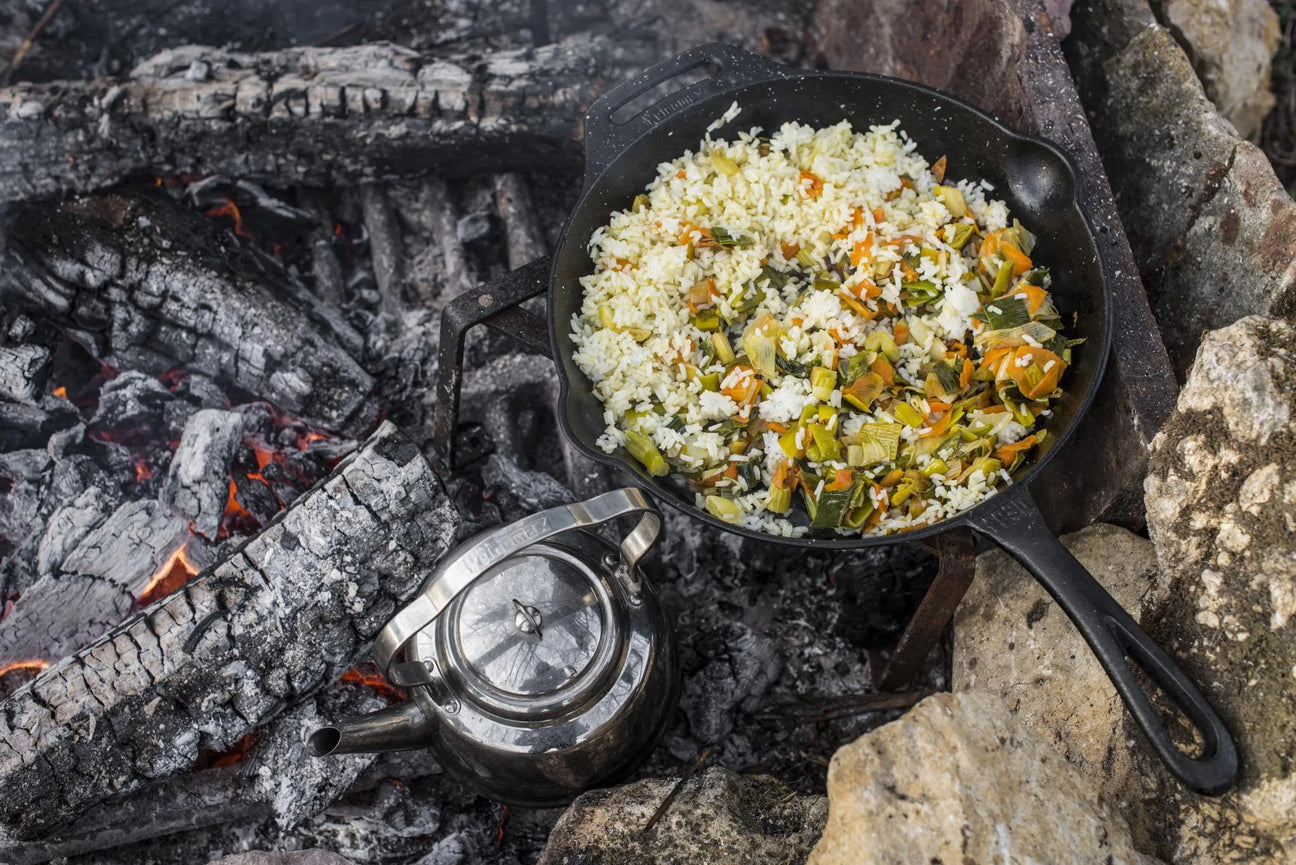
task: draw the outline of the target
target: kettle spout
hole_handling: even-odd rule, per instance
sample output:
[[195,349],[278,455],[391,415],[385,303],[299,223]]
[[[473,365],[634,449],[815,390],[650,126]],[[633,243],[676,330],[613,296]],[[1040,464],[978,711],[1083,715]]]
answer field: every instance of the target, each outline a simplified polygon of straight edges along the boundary
[[434,725],[413,701],[400,703],[380,711],[342,721],[334,725],[320,728],[308,738],[307,747],[315,757],[321,757],[333,754],[385,752],[414,749],[425,746],[432,737]]

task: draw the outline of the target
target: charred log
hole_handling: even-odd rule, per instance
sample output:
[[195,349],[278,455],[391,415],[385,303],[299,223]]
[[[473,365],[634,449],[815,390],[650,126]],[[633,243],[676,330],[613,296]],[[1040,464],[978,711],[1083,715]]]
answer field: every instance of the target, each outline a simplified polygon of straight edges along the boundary
[[326,761],[311,759],[304,750],[302,731],[382,708],[387,703],[366,686],[338,682],[281,715],[256,733],[246,754],[225,756],[214,768],[177,775],[130,794],[110,799],[92,809],[56,837],[14,848],[5,854],[9,865],[33,865],[60,857],[74,856],[222,823],[270,818],[283,829],[318,811],[355,782],[374,760],[373,755],[344,755]]
[[0,265],[0,297],[10,303],[22,303],[67,320],[97,357],[116,366],[158,375],[179,366],[271,402],[293,414],[324,427],[354,434],[371,428],[377,409],[370,397],[374,382],[345,348],[361,343],[359,336],[338,321],[334,313],[308,297],[277,262],[236,241],[222,226],[162,196],[127,197],[108,195],[75,199],[58,205],[27,205],[16,210]]
[[30,838],[47,832],[112,794],[129,791],[193,765],[200,747],[221,751],[350,667],[398,604],[414,594],[428,570],[454,542],[461,521],[423,455],[394,425],[386,424],[323,483],[294,502],[277,521],[232,556],[71,657],[54,665],[0,706],[0,838]]
[[125,81],[111,79],[16,85],[0,90],[0,200],[19,200],[101,188],[136,174],[220,174],[268,181],[278,185],[355,183],[434,171],[441,177],[577,162],[581,113],[597,94],[608,49],[604,40],[585,36],[538,48],[438,57],[384,43],[346,48],[298,48],[263,54],[241,54],[193,45],[168,50],[140,64]]

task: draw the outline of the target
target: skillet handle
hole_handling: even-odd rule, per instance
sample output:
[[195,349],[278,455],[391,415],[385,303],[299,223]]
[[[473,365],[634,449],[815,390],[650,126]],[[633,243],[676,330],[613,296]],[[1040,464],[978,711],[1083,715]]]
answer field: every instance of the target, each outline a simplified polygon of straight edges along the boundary
[[[603,95],[591,107],[585,117],[586,186],[599,175],[632,143],[674,114],[690,105],[733,87],[787,77],[788,70],[753,53],[722,43],[713,43],[692,49],[653,66]],[[623,120],[614,120],[613,115],[634,99],[678,77],[703,67],[714,70],[709,77],[667,95],[633,116]]]
[[[1017,484],[995,495],[987,506],[968,516],[972,528],[996,542],[1029,570],[1069,616],[1092,649],[1126,705],[1166,766],[1188,787],[1207,796],[1225,792],[1237,778],[1239,766],[1237,747],[1224,722],[1189,678],[1098,583],[1049,530],[1026,486]],[[1176,747],[1128,662],[1127,656],[1135,661],[1191,721],[1205,741],[1201,758],[1190,758]]]

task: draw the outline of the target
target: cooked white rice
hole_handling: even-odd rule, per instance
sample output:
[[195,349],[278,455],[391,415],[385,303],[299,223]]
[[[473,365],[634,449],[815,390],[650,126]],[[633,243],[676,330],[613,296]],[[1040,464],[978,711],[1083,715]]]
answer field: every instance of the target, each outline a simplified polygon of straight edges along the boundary
[[[891,333],[902,318],[912,333],[894,366],[897,378],[921,381],[919,370],[982,324],[971,317],[983,307],[967,269],[976,264],[946,243],[937,230],[951,221],[950,211],[932,194],[938,180],[896,121],[857,132],[847,121],[820,130],[789,122],[762,140],[755,128],[727,140],[704,139],[699,149],[660,165],[644,204],[617,213],[590,238],[593,272],[581,279],[585,301],[571,323],[577,362],[605,406],[606,429],[597,443],[609,453],[624,445],[628,413],[637,429],[648,435],[676,472],[691,473],[728,462],[753,463],[761,482],[752,486],[753,469],[719,487],[739,508],[729,521],[779,535],[800,535],[808,529],[766,509],[770,479],[783,456],[776,433],[765,431],[738,454],[718,424],[741,413],[735,399],[704,387],[699,375],[716,372],[727,390],[746,372],[725,366],[703,349],[712,336],[693,325],[686,303],[689,287],[713,277],[717,311],[728,322],[770,315],[780,328],[779,353],[805,367],[843,365],[875,329]],[[821,263],[848,258],[859,243],[868,243],[872,262],[898,261],[921,246],[942,252],[939,262],[921,259],[917,276],[938,286],[944,299],[898,317],[867,320],[832,291],[808,291],[807,276],[783,252],[792,243]],[[937,477],[920,515],[891,511],[864,530],[875,535],[901,531],[951,516],[992,494],[1000,474],[975,471],[955,481]],[[749,418],[787,425],[816,403],[805,375],[767,375],[764,395],[749,410]],[[986,197],[993,187],[983,181],[955,181],[979,232],[1006,228],[1010,217],[1004,202]],[[680,242],[690,227],[722,226],[732,237],[752,240],[748,246],[721,247]],[[980,417],[999,443],[1018,441],[1028,432],[1009,411]],[[866,423],[896,421],[892,414],[877,406],[867,412],[843,409],[837,422],[844,436]],[[900,303],[902,284],[898,266],[878,282],[881,297],[861,301],[872,311],[881,303]],[[726,299],[752,283],[766,289],[764,299],[744,317]],[[765,265],[792,276],[780,290],[774,289],[761,270]],[[842,289],[858,288],[868,269],[855,267],[841,282]],[[904,426],[901,445],[917,441],[923,429]],[[841,408],[842,392],[837,387],[822,403]],[[828,476],[847,463],[815,465]],[[912,244],[888,245],[888,238],[917,237]],[[934,458],[924,454],[910,464],[921,469]],[[736,104],[720,121],[726,123],[739,113]]]

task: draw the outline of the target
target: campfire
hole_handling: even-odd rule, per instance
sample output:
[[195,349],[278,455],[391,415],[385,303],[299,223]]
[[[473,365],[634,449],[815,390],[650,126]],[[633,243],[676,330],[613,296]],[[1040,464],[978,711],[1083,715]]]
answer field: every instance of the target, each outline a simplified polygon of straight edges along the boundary
[[[557,862],[571,851],[626,849],[650,862],[689,849],[671,809],[695,809],[756,857],[803,862],[824,829],[832,755],[930,696],[974,677],[948,628],[980,561],[970,531],[854,552],[798,551],[733,536],[663,508],[663,542],[640,563],[673,627],[680,696],[655,747],[635,754],[628,788],[582,797],[571,809],[506,806],[480,794],[426,750],[312,756],[311,733],[415,699],[422,684],[374,664],[373,643],[456,547],[479,533],[628,484],[561,433],[559,386],[544,333],[527,316],[582,184],[584,114],[601,94],[683,49],[720,38],[795,68],[850,68],[901,76],[954,92],[1021,130],[1050,138],[1077,164],[1108,261],[1119,334],[1101,393],[1067,453],[1096,471],[1049,466],[1034,490],[1052,527],[1069,532],[1098,520],[1141,526],[1148,446],[1173,409],[1177,385],[1055,28],[1056,4],[979,0],[953,16],[916,12],[874,44],[880,4],[777,2],[760,10],[687,2],[687,15],[664,4],[446,3],[434,13],[402,3],[278,3],[245,15],[203,0],[95,14],[81,0],[59,0],[0,15],[0,61],[13,57],[0,89],[0,862],[192,862],[254,850],[334,852],[343,862]],[[551,628],[526,602],[514,599],[521,630]],[[1041,599],[1022,618],[1032,630],[1047,614]],[[968,13],[979,23],[971,40],[954,19]],[[914,724],[939,726],[928,699]]]

